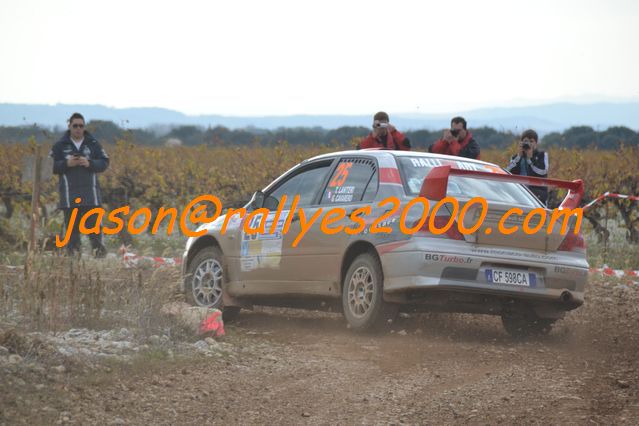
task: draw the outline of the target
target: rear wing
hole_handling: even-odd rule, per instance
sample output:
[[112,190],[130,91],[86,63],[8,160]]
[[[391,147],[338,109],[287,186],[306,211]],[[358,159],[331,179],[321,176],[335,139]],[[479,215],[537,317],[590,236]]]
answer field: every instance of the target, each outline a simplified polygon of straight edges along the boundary
[[556,188],[568,189],[568,193],[558,208],[561,209],[565,208],[572,209],[578,208],[584,194],[584,184],[581,179],[570,181],[555,179],[549,179],[530,176],[523,176],[452,168],[449,164],[433,168],[425,178],[420,191],[420,196],[432,200],[440,200],[446,197],[448,183],[448,179],[450,175],[471,177],[477,179],[484,179],[498,181]]

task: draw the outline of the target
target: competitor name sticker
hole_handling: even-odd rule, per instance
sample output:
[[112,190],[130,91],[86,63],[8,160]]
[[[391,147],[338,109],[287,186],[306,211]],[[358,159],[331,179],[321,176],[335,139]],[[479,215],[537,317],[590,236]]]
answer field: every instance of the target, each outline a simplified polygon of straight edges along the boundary
[[353,199],[355,188],[354,186],[344,186],[340,187],[335,187],[332,191],[328,191],[329,202],[351,202]]

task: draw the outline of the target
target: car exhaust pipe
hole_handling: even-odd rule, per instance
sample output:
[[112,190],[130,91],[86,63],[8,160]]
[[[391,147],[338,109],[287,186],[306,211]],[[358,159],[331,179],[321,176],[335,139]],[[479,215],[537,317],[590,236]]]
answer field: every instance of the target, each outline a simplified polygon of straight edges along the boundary
[[571,302],[573,299],[573,297],[570,291],[565,291],[561,293],[560,297],[560,301],[567,304]]

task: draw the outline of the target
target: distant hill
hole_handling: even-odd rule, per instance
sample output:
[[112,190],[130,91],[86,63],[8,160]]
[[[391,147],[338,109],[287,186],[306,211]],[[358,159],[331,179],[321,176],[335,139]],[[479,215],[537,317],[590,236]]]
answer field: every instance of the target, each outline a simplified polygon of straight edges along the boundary
[[[70,113],[77,111],[83,113],[88,120],[108,120],[123,128],[165,128],[169,126],[192,125],[207,127],[223,126],[231,129],[248,128],[252,127],[273,130],[281,127],[294,128],[298,127],[334,129],[345,126],[369,126],[372,115],[307,115],[236,117],[213,115],[190,116],[177,111],[160,108],[113,108],[100,105],[68,105],[62,104],[50,105],[0,104],[0,126],[13,126],[37,124],[46,127],[63,126]],[[595,129],[613,126],[624,126],[634,129],[639,129],[639,101],[623,103],[605,102],[586,104],[558,103],[535,106],[488,108],[457,112],[453,114],[403,114],[390,111],[393,124],[404,130],[429,129],[433,130],[448,127],[450,118],[454,115],[463,115],[468,121],[470,127],[491,127],[497,130],[518,132],[526,128],[533,128],[542,134],[557,131],[562,131],[570,127],[583,125],[590,126]]]

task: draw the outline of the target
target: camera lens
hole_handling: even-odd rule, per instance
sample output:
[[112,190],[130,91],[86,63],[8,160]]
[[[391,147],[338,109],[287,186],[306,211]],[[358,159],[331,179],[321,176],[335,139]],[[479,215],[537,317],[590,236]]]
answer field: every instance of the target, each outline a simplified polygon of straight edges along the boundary
[[522,145],[523,149],[530,149],[530,145],[529,143],[525,143]]

